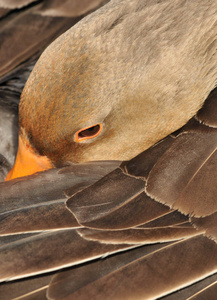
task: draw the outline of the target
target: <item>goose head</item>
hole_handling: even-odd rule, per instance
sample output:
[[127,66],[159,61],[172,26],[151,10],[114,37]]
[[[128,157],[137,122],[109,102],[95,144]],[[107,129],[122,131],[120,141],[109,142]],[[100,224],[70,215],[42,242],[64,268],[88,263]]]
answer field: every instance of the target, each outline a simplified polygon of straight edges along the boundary
[[216,86],[216,8],[215,1],[204,1],[202,7],[197,3],[202,1],[187,1],[183,4],[178,1],[151,1],[125,0],[111,2],[81,21],[61,36],[46,49],[38,61],[26,84],[21,97],[19,112],[19,147],[15,164],[7,176],[6,180],[65,165],[69,162],[75,163],[98,160],[128,160],[182,126],[200,109],[209,93]]

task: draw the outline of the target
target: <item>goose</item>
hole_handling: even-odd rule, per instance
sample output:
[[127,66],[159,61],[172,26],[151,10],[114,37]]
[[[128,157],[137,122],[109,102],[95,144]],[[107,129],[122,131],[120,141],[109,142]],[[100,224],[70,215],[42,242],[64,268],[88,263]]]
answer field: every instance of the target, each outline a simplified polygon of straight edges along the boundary
[[2,284],[1,294],[20,299],[43,299],[127,299],[214,299],[217,291],[216,276],[217,266],[216,225],[216,172],[217,116],[216,69],[216,1],[170,1],[120,1],[113,0],[83,19],[61,36],[48,47],[37,62],[22,92],[19,110],[19,146],[15,165],[1,185],[0,194],[1,208],[2,246],[0,250],[1,269],[0,274],[1,281],[12,281]]

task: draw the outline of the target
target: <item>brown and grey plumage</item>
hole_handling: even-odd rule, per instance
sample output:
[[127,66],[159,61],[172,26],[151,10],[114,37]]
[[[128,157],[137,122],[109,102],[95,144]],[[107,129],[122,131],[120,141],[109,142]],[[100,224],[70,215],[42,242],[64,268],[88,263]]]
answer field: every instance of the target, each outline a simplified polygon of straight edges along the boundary
[[[36,152],[47,157],[53,166],[61,166],[66,160],[75,162],[104,159],[127,159],[131,158],[182,126],[197,112],[216,83],[216,1],[211,0],[201,3],[201,1],[140,1],[113,1],[83,20],[63,35],[47,48],[37,63],[29,79],[22,95],[20,110],[20,133]],[[97,138],[76,143],[74,136],[78,130],[100,123],[103,125],[101,133]],[[63,117],[56,117],[55,110]],[[135,123],[128,121],[134,116]],[[112,152],[108,146],[113,143]]]
[[[104,174],[115,167],[115,164],[101,163],[78,165],[48,171],[37,175],[33,175],[26,180],[14,180],[1,184],[1,255],[1,279],[14,281],[0,285],[0,295],[8,295],[12,299],[19,296],[23,299],[44,299],[46,294],[49,299],[111,299],[156,299],[167,295],[169,299],[185,299],[194,295],[203,290],[206,296],[215,291],[217,248],[216,244],[215,219],[216,205],[215,201],[216,187],[210,180],[215,180],[216,162],[207,145],[217,142],[216,129],[201,124],[194,118],[182,129],[128,162],[121,163],[120,168],[116,169],[95,183]],[[201,213],[196,210],[192,212],[189,198],[179,197],[181,212],[173,209],[166,205],[177,199],[177,194],[190,194],[193,201],[198,200],[196,208],[205,207],[207,202],[212,213],[205,210]],[[196,197],[192,182],[200,187],[200,199]],[[157,201],[155,195],[166,189],[160,200],[163,204]],[[53,270],[67,268],[56,275]],[[183,210],[191,211],[192,215],[182,214]],[[170,192],[168,198],[167,191],[173,189],[176,185],[175,193]],[[189,176],[183,179],[183,168]],[[207,101],[216,103],[216,96]],[[191,154],[198,160],[188,158]],[[195,163],[201,160],[200,164]],[[211,175],[207,170],[211,170]]]
[[19,64],[34,56],[38,57],[44,48],[62,33],[76,23],[83,15],[88,13],[91,9],[93,10],[107,2],[104,0],[92,0],[80,2],[79,7],[75,11],[75,7],[77,0],[72,1],[72,6],[66,3],[70,1],[52,1],[46,0],[42,1],[28,0],[21,0],[17,1],[9,0],[0,0],[0,16],[4,17],[0,21],[0,37],[1,43],[0,54],[0,82],[4,79],[4,75],[9,75],[9,72],[14,72]]
[[[0,277],[2,281],[11,281],[0,285],[0,298],[15,299],[182,299],[214,299],[217,291],[216,198],[217,191],[216,184],[217,109],[216,80],[216,1],[114,1],[85,19],[48,48],[39,61],[27,84],[22,97],[21,116],[20,123],[33,149],[41,154],[46,154],[54,166],[62,167],[24,178],[16,179],[0,184],[0,200],[1,204],[0,225],[1,231],[0,246]],[[67,136],[70,131],[72,138],[76,131],[101,122],[103,126],[101,133],[92,140],[84,139],[80,144]],[[81,60],[75,60],[72,68],[67,69],[67,60],[60,60],[61,49],[71,45],[70,36],[76,36],[73,55],[77,58],[83,50]],[[56,138],[50,125],[53,121],[49,108],[42,113],[41,107],[47,108],[54,95],[56,100],[53,110],[60,109],[61,114],[55,127]],[[63,167],[66,163],[86,160],[103,159],[102,154],[107,158],[126,160],[121,163],[117,161],[90,162]],[[76,112],[83,113],[82,117],[74,114],[74,107],[70,108],[71,120],[64,112],[71,103],[78,108]],[[147,52],[140,50],[138,45],[144,34],[147,45],[141,44]],[[37,127],[36,115],[45,126]],[[132,27],[129,21],[136,21],[141,27]],[[103,111],[95,107],[96,103],[105,105]],[[108,118],[100,119],[99,113],[108,113]],[[66,126],[65,131],[60,126],[63,116]],[[109,149],[105,152],[107,136],[110,141]],[[68,150],[70,146],[75,151],[73,157]],[[71,55],[70,51],[65,51],[65,59]],[[66,69],[72,76],[68,82]],[[43,121],[46,115],[50,116],[47,122]],[[117,149],[121,144],[123,154]],[[94,66],[94,54],[98,63]],[[127,127],[131,120],[133,128]],[[144,118],[142,127],[139,118]],[[60,141],[66,146],[63,151]],[[143,101],[148,105],[142,109]],[[47,65],[42,68],[48,56]],[[55,64],[51,63],[55,54]],[[115,55],[108,50],[113,48]],[[131,117],[126,124],[127,115]],[[109,127],[114,129],[108,134]],[[130,33],[127,41],[127,29]],[[140,154],[142,146],[145,151]],[[95,154],[94,148],[100,152]],[[54,154],[58,153],[58,160]]]

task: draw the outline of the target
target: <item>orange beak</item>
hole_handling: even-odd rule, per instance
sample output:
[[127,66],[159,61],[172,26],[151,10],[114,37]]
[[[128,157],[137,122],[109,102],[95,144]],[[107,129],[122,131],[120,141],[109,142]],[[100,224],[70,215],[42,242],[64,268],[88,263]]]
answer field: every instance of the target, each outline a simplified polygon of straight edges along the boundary
[[47,170],[53,167],[49,159],[45,156],[41,156],[36,154],[28,143],[26,143],[19,135],[19,145],[15,163],[13,168],[10,171],[7,176],[5,180],[6,181],[19,177],[30,175],[34,173]]

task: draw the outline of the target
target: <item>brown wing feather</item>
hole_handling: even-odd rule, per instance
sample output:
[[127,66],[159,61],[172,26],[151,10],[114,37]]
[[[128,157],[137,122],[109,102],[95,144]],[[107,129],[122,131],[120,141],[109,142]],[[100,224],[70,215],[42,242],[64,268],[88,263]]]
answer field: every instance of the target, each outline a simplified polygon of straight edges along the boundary
[[203,106],[198,112],[196,115],[196,118],[201,122],[208,126],[217,128],[217,117],[216,119],[217,113],[217,89],[216,89],[212,91],[205,102]]
[[164,215],[160,216],[159,216],[153,220],[144,224],[138,227],[141,228],[159,228],[171,226],[173,227],[176,226],[183,224],[186,224],[189,220],[190,219],[186,216],[182,214],[177,211],[170,210],[169,212]]
[[204,289],[193,296],[188,299],[190,300],[200,300],[211,299],[215,299],[217,294],[217,282],[214,283],[209,286],[205,288]]
[[[70,292],[64,299],[72,299],[72,298],[85,300],[86,299],[139,299],[154,299],[175,291],[179,288],[199,280],[215,271],[217,267],[216,263],[217,247],[215,243],[200,235],[199,236],[169,245],[142,257],[130,262],[124,266],[121,266],[112,272],[98,279],[86,284],[81,288],[77,289],[71,293],[70,287],[65,293]],[[53,293],[53,299],[62,299],[60,293]],[[52,292],[52,283],[50,288]],[[49,289],[49,294],[51,293]]]
[[201,218],[197,218],[193,217],[192,220],[193,224],[198,228],[200,229],[204,229],[205,231],[206,236],[210,237],[216,241],[217,241],[217,225],[216,227],[217,221],[217,212],[214,212],[214,213],[208,216]]
[[[5,296],[7,296],[7,299],[13,299],[17,297],[20,297],[27,294],[32,293],[35,291],[43,289],[45,287],[44,295],[46,295],[46,290],[52,277],[52,275],[48,274],[50,275],[41,275],[40,277],[34,278],[27,278],[19,281],[11,282],[4,283],[0,285],[0,299],[4,299]],[[46,299],[48,298],[39,298],[38,296],[38,300]]]
[[41,14],[42,15],[50,16],[54,16],[75,17],[83,15],[90,11],[91,11],[104,4],[110,1],[108,0],[84,0],[80,1],[76,0],[49,0],[45,1],[37,12]]
[[[75,215],[77,219],[80,224],[87,223],[91,222],[100,217],[107,215],[111,212],[118,208],[126,202],[130,201],[135,195],[139,194],[144,190],[145,184],[143,180],[134,178],[130,176],[124,174],[121,169],[116,169],[111,173],[97,182],[89,189],[85,190],[85,192],[78,193],[72,198],[67,201],[67,206]],[[91,203],[93,200],[93,204]]]
[[18,8],[22,8],[22,7],[32,3],[36,1],[37,0],[18,0],[20,1],[14,0],[1,0],[0,3],[0,7],[14,9]]
[[[217,160],[217,150],[215,149],[212,153],[208,154],[206,159],[194,174],[186,187],[182,192],[177,201],[175,202],[174,207],[179,209],[182,212],[186,214],[192,214],[197,217],[204,216],[211,214],[217,210],[217,204],[215,200],[217,193],[217,186],[216,182],[217,174],[216,164]],[[217,144],[217,134],[216,136],[216,146]]]
[[[105,4],[105,2],[99,0],[82,2],[75,0],[73,6],[70,5],[70,1],[54,1],[50,2],[46,0],[44,4],[38,4],[38,1],[31,0],[13,1],[2,0],[0,3],[0,8],[2,8],[0,15],[5,16],[0,22],[0,38],[1,42],[0,57],[0,79],[3,79],[5,75],[23,62],[35,55],[38,57],[45,47],[51,43],[56,38],[80,20],[81,16],[96,8],[101,4]],[[16,10],[7,15],[8,11],[4,9],[12,9],[21,8],[25,6],[24,10]],[[43,5],[44,5],[44,14],[42,17]],[[78,9],[75,11],[75,6]]]
[[[128,162],[123,162],[120,168],[116,169],[120,163],[104,163],[80,165],[46,172],[23,179],[0,184],[0,267],[1,280],[14,280],[0,285],[0,298],[43,299],[119,299],[151,299],[159,297],[166,299],[206,299],[216,294],[217,255],[216,236],[216,172],[217,168],[216,149],[217,137],[216,124],[216,89],[210,95],[204,106],[192,120],[183,128],[166,138]],[[1,68],[0,72],[3,85],[19,94],[29,73],[28,67],[19,64],[38,52],[57,35],[78,19],[56,18],[52,16],[69,14],[67,1],[47,1],[44,6],[36,7],[34,3],[19,11],[0,10],[0,15],[6,15],[0,22],[0,35],[3,46],[0,53]],[[82,11],[102,1],[87,1],[88,7],[81,6]],[[22,26],[30,28],[29,34],[17,30]],[[2,1],[0,3],[14,4],[16,1]],[[25,5],[32,1],[25,0],[18,3]],[[57,270],[66,269],[58,274]],[[50,17],[41,16],[48,13]],[[11,39],[3,38],[10,35]],[[66,205],[65,200],[70,197]],[[34,27],[31,22],[36,22]],[[10,49],[6,46],[10,43]]]
[[0,18],[1,18],[9,13],[10,10],[5,8],[0,8]]
[[[179,198],[185,189],[187,190],[189,184],[198,174],[201,169],[208,161],[212,156],[215,164],[215,159],[214,155],[217,144],[217,131],[214,130],[210,132],[197,132],[183,133],[179,136],[177,138],[173,144],[155,165],[149,175],[147,182],[146,190],[149,195],[161,202],[171,206],[171,207],[180,205]],[[209,177],[204,179],[207,185],[213,174],[206,174],[207,176],[212,175]],[[185,213],[194,213],[194,210],[190,210],[186,211],[183,207]],[[210,184],[211,190],[216,188],[216,184],[214,187]],[[205,171],[204,168],[201,172]],[[182,205],[185,200],[183,199]],[[192,193],[192,199],[194,196]]]
[[[123,229],[129,228],[143,224],[149,221],[165,214],[169,211],[169,208],[166,206],[153,200],[149,197],[143,192],[123,203],[120,207],[116,208],[107,214],[91,222],[86,222],[85,226],[93,228],[108,229]],[[92,204],[93,202],[95,198],[92,198]],[[86,192],[84,190],[84,195]]]
[[[48,296],[52,299],[64,299],[68,297],[73,297],[73,293],[80,289],[87,288],[89,284],[93,284],[104,277],[125,267],[136,260],[148,255],[154,251],[164,247],[168,244],[162,244],[160,245],[150,245],[137,248],[120,254],[120,253],[95,262],[81,266],[75,268],[70,270],[61,272],[53,277],[48,290]],[[66,288],[62,289],[64,285]]]
[[28,238],[19,240],[5,245],[0,248],[0,260],[1,264],[0,277],[0,281],[5,281],[34,275],[59,269],[60,268],[92,260],[101,257],[106,254],[110,254],[133,247],[130,245],[125,245],[121,244],[117,245],[107,245],[92,241],[88,241],[84,239],[73,229],[66,229],[64,230],[59,230],[54,232],[50,231],[38,234]]

